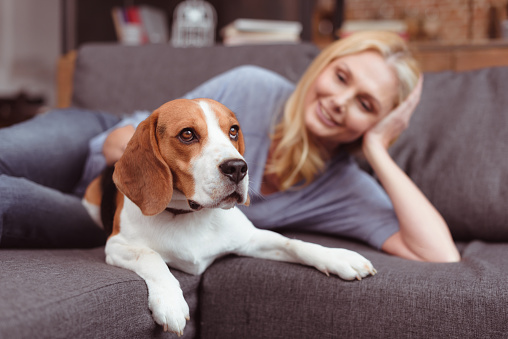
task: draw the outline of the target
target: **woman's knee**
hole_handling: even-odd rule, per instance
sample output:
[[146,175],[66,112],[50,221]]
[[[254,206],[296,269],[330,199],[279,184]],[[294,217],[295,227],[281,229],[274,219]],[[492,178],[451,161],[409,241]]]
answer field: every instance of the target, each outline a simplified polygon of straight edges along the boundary
[[56,110],[43,114],[25,122],[6,128],[0,129],[0,174],[5,174],[16,177],[24,177],[37,183],[63,191],[69,192],[73,189],[80,177],[88,153],[89,143],[91,138],[113,126],[120,119],[112,115],[100,112],[77,109],[66,109],[64,110]]
[[89,216],[78,198],[38,184],[23,178],[18,178],[5,175],[0,175],[0,226],[0,247],[91,247],[103,245],[106,238],[104,233],[93,221]]

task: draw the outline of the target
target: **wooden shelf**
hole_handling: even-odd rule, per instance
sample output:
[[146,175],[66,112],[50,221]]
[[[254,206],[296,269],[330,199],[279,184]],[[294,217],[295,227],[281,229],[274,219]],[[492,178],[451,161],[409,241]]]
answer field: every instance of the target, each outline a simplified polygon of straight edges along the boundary
[[423,71],[442,71],[446,70],[463,71],[496,66],[508,66],[508,40],[488,40],[463,43],[465,42],[449,43],[411,43],[410,46],[416,58],[420,63]]

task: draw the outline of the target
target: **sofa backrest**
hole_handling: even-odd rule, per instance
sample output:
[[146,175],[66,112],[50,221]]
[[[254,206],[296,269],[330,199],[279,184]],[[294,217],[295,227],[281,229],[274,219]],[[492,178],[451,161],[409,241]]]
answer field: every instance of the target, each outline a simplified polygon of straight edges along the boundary
[[425,73],[422,97],[408,128],[391,148],[391,152],[396,161],[410,176],[442,214],[448,223],[455,239],[467,240],[478,239],[493,241],[508,241],[508,67],[499,67],[466,72]]
[[308,65],[319,52],[318,48],[311,44],[259,45],[228,47],[219,45],[205,48],[176,48],[166,44],[158,44],[139,46],[126,46],[115,44],[89,44],[82,47],[78,52],[73,84],[73,92],[72,105],[83,108],[101,110],[116,114],[128,114],[139,109],[152,111],[167,101],[177,98],[212,77],[239,65],[250,64],[270,69],[296,82]]
[[[410,176],[442,214],[448,223],[455,239],[462,240],[478,239],[508,242],[508,68],[492,68],[481,70],[457,73],[451,72],[426,73],[422,97],[408,128],[390,150],[395,160]],[[253,64],[273,70],[296,82],[319,50],[311,44],[225,47],[217,46],[200,49],[192,48],[174,48],[168,45],[151,45],[136,47],[107,44],[85,45],[79,50],[75,73],[73,105],[85,108],[102,110],[117,114],[128,114],[137,109],[153,110],[165,102],[178,97],[210,78],[233,67],[245,64]]]

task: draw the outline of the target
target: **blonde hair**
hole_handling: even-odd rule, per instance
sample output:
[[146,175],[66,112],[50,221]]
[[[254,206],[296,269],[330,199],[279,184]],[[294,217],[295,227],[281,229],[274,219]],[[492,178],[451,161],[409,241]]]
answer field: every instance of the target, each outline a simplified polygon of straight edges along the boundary
[[310,137],[304,122],[304,105],[307,92],[318,76],[329,63],[340,57],[369,50],[378,52],[395,71],[399,81],[397,105],[405,99],[416,85],[420,75],[420,71],[416,61],[411,55],[404,40],[394,33],[377,31],[356,33],[346,38],[336,41],[321,52],[310,65],[298,83],[294,91],[286,103],[281,121],[276,125],[272,138],[272,142],[276,142],[276,146],[273,151],[271,160],[267,165],[267,174],[274,175],[278,178],[280,190],[286,190],[303,181],[303,186],[311,183],[314,179],[325,167],[327,159],[321,148]]

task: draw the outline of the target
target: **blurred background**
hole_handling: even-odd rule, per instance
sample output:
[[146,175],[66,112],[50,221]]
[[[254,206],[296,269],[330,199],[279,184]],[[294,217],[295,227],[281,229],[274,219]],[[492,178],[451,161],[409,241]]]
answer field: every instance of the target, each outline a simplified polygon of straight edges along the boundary
[[49,107],[64,106],[57,91],[58,73],[72,68],[73,52],[85,43],[109,42],[136,45],[151,43],[168,43],[176,46],[195,47],[216,44],[289,43],[312,42],[322,49],[335,40],[362,29],[378,29],[395,31],[408,40],[425,71],[462,70],[508,64],[508,0],[207,0],[76,0],[0,0],[0,127],[25,119]]

